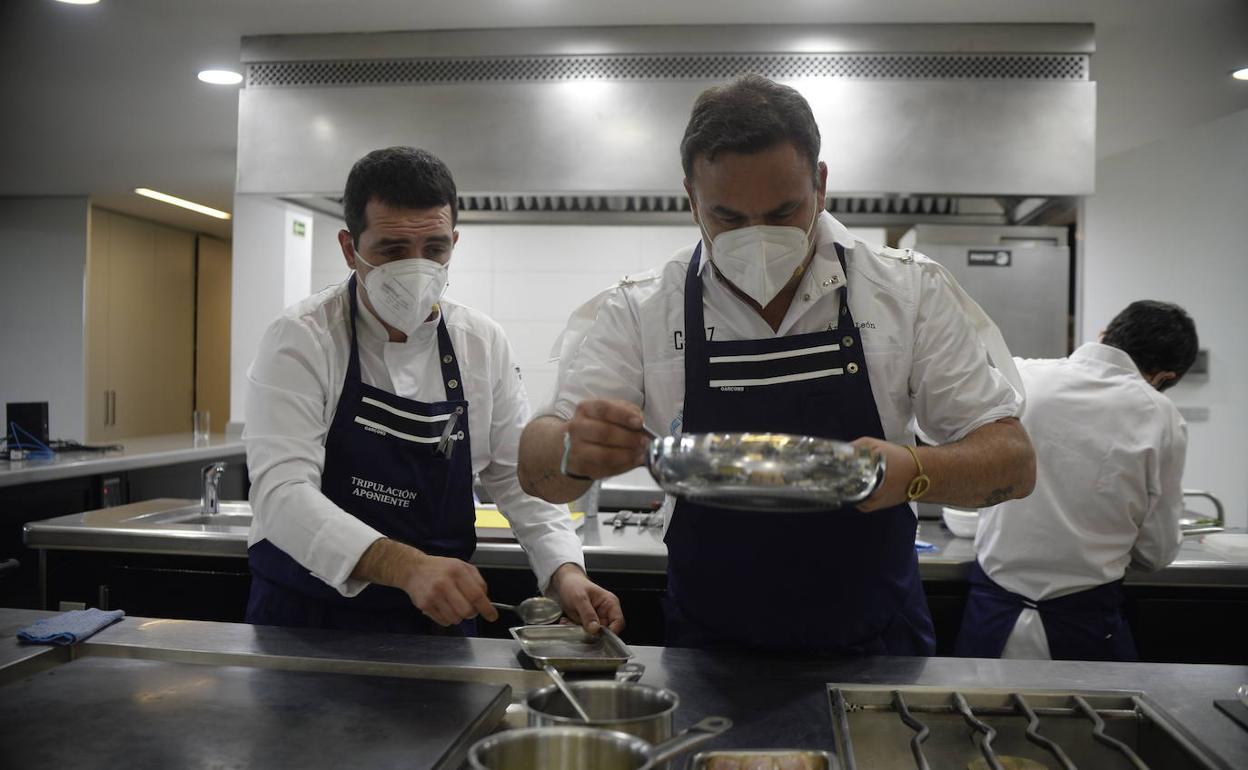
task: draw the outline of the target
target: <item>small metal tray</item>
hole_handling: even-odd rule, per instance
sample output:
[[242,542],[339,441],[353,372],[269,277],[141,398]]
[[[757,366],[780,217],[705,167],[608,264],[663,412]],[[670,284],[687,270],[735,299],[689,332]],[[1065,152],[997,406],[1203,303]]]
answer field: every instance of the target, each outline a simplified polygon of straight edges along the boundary
[[806,764],[813,770],[839,770],[840,766],[835,756],[831,752],[799,749],[761,750],[721,750],[698,753],[690,761],[689,770],[710,770],[712,760],[720,758],[740,761],[750,758],[775,758],[799,756],[806,760]]
[[633,653],[615,634],[606,631],[596,636],[586,632],[579,625],[540,625],[512,627],[509,632],[519,642],[524,653],[540,666],[549,664],[562,671],[614,671],[633,657]]

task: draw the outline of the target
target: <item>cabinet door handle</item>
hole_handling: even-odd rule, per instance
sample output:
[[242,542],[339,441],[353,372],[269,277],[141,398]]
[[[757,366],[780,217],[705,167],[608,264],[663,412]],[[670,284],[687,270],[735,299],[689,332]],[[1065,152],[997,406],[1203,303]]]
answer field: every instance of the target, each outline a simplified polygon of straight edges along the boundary
[[103,425],[106,427],[110,425],[110,391],[106,389],[105,392],[105,411],[103,417]]
[[110,390],[110,426],[116,426],[116,420],[117,410],[116,407],[116,390]]

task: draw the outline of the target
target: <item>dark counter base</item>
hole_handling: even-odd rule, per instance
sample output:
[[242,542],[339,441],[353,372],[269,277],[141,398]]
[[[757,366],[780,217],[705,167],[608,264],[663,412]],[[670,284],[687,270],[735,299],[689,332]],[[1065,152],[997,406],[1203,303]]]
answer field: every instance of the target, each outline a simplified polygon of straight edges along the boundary
[[[20,572],[0,580],[0,606],[31,608],[41,608],[38,579],[38,552],[24,546],[22,529],[25,523],[137,501],[166,497],[184,497],[188,490],[198,490],[201,484],[200,470],[206,460],[186,463],[0,487],[0,559],[17,558],[21,563]],[[220,481],[222,499],[246,499],[249,491],[249,481],[244,463],[230,462]]]

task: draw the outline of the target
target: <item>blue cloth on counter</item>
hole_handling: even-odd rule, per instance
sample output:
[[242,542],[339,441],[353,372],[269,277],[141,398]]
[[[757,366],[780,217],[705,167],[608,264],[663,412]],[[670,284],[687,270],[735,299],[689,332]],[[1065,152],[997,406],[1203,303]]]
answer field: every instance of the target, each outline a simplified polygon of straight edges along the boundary
[[915,541],[915,551],[926,552],[938,550],[937,546],[929,542],[917,539]]
[[80,642],[90,637],[99,631],[124,617],[124,612],[120,610],[105,611],[91,608],[83,610],[75,610],[39,620],[17,632],[17,637],[24,642],[45,644],[68,645]]

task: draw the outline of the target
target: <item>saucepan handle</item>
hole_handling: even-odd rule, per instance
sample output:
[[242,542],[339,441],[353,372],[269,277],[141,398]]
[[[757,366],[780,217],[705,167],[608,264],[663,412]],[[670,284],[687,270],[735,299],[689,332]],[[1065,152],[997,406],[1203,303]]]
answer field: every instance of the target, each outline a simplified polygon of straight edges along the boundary
[[623,664],[616,670],[615,679],[618,682],[636,682],[640,680],[644,674],[645,670],[644,664],[632,662]]
[[653,747],[650,756],[651,762],[656,765],[664,763],[708,741],[732,727],[732,721],[727,717],[707,717],[668,740]]

